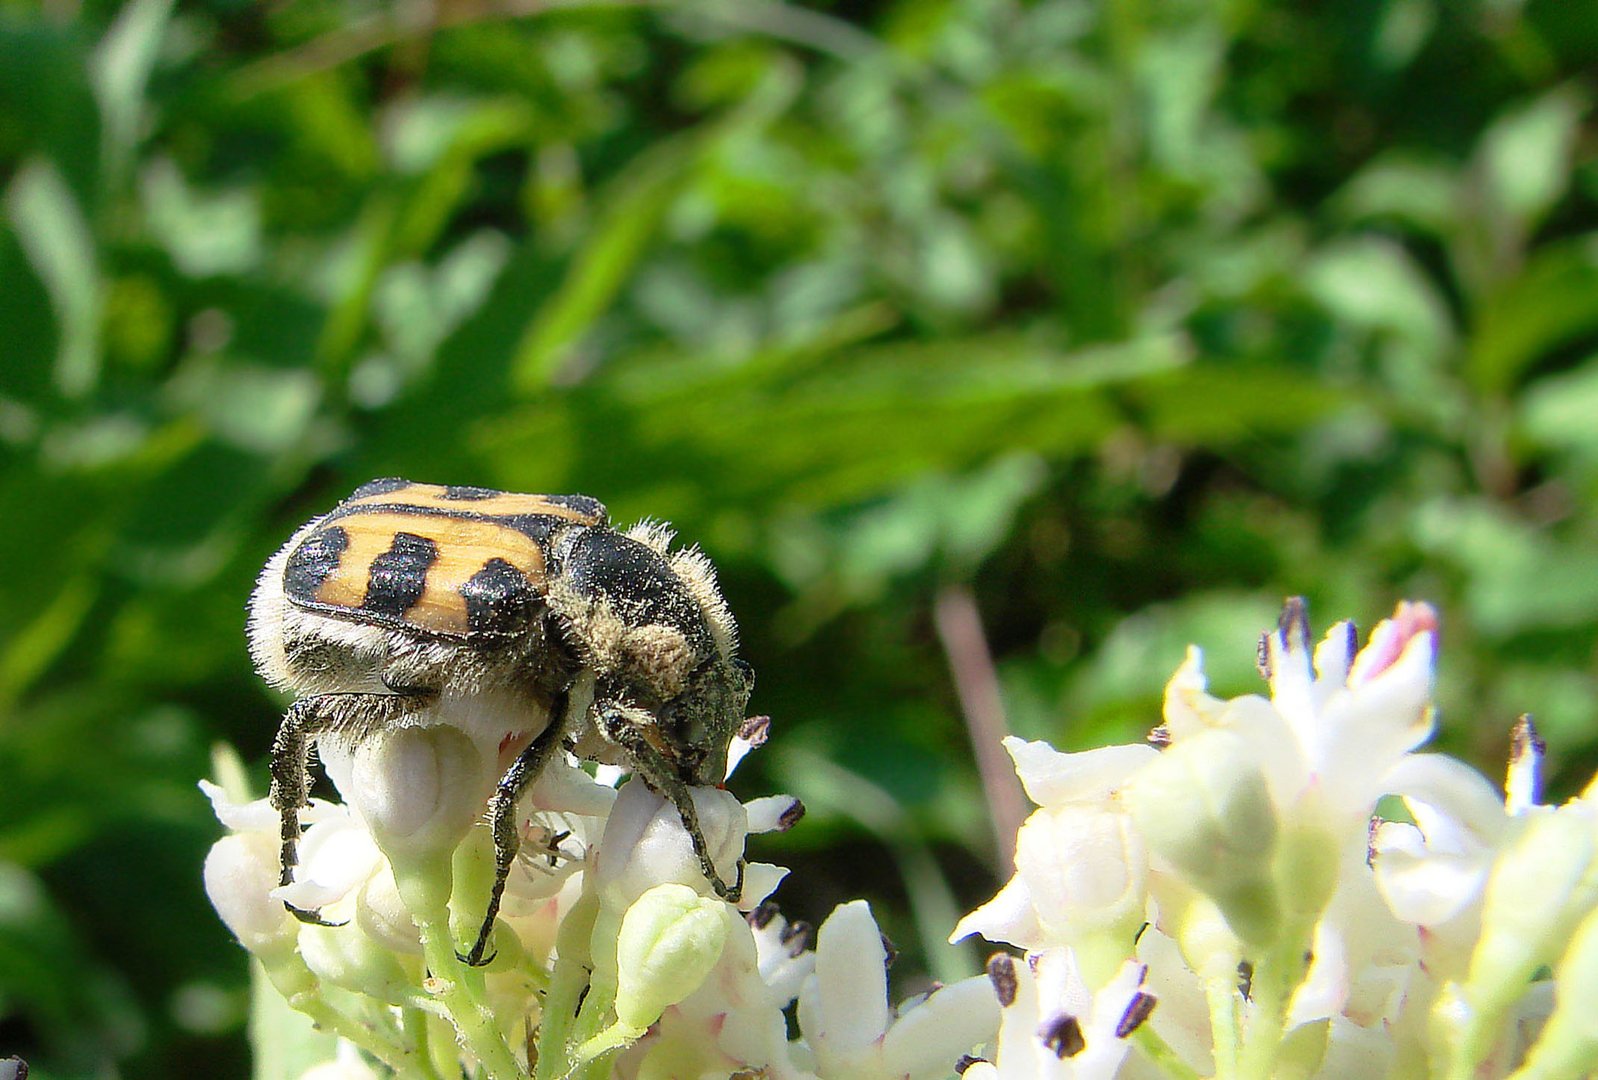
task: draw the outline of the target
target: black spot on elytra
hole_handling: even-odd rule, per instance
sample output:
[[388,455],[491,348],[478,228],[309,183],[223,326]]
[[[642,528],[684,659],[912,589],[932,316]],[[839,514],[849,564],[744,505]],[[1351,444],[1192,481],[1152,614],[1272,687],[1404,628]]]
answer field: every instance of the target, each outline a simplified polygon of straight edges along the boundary
[[348,546],[349,540],[346,530],[337,526],[330,526],[316,531],[304,539],[289,556],[284,570],[284,590],[290,599],[302,603],[314,602],[318,590],[337,569]]
[[445,487],[442,498],[451,501],[474,501],[492,498],[502,493],[491,489],[475,486],[461,485],[450,485]]
[[544,497],[547,502],[576,511],[594,520],[596,524],[605,524],[609,518],[607,508],[598,500],[589,496],[580,495],[548,495]]
[[364,483],[353,492],[346,501],[354,500],[393,492],[412,486],[412,482],[402,478],[390,477],[375,479]]
[[372,560],[366,594],[361,608],[374,614],[401,617],[419,601],[425,589],[428,571],[437,558],[437,546],[431,539],[404,532],[396,532],[390,549]]
[[539,604],[532,585],[516,567],[503,559],[492,558],[459,589],[466,606],[469,631],[474,634],[503,635],[518,632],[527,626]]

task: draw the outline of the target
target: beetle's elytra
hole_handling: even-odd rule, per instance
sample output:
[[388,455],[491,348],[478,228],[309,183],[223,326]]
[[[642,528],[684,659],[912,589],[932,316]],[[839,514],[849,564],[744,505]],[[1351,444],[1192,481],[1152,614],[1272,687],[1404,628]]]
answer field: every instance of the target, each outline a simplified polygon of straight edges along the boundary
[[646,523],[623,532],[609,527],[605,506],[586,495],[535,495],[384,479],[364,484],[338,506],[303,526],[266,565],[250,603],[249,640],[254,663],[269,683],[297,694],[273,746],[271,801],[282,817],[282,883],[292,883],[300,829],[297,812],[308,802],[307,750],[317,737],[363,738],[373,730],[425,713],[448,719],[452,704],[470,699],[469,722],[536,734],[501,780],[487,807],[495,838],[497,877],[485,921],[466,961],[483,963],[503,886],[518,846],[515,803],[557,747],[568,744],[592,759],[626,765],[678,807],[707,877],[720,896],[737,899],[743,871],[730,886],[718,875],[694,812],[689,788],[721,782],[729,742],[741,726],[754,677],[736,655],[736,630],[708,560],[694,548],[671,550],[671,531]]

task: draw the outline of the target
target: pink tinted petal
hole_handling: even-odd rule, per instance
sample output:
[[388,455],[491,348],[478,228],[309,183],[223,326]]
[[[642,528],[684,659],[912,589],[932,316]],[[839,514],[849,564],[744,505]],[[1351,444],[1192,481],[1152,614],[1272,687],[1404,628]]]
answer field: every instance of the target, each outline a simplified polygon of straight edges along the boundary
[[1368,643],[1355,659],[1348,680],[1350,686],[1357,687],[1369,682],[1392,666],[1417,637],[1428,636],[1435,640],[1439,619],[1435,609],[1423,602],[1401,601],[1396,608],[1394,616],[1380,623],[1373,632]]
[[1157,755],[1157,751],[1146,745],[1129,745],[1111,746],[1074,754],[1060,753],[1044,741],[1031,742],[1008,736],[1003,743],[1015,763],[1017,773],[1029,797],[1041,807],[1073,802],[1101,801],[1121,785],[1128,776]]
[[1382,774],[1430,737],[1434,726],[1431,698],[1433,668],[1432,639],[1425,635],[1415,638],[1395,664],[1358,689],[1339,693],[1329,700],[1307,745],[1312,747],[1308,756],[1333,803],[1350,812],[1363,812],[1381,791],[1376,788]]

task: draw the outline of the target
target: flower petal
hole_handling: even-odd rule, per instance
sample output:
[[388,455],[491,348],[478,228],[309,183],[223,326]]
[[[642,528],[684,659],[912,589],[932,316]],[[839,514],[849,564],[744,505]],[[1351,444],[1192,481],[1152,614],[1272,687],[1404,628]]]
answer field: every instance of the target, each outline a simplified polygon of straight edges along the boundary
[[1079,753],[1060,753],[1044,741],[1031,742],[1008,736],[1003,743],[1015,763],[1017,773],[1031,801],[1041,806],[1053,806],[1071,802],[1101,801],[1115,791],[1126,778],[1159,754],[1153,747],[1139,744],[1111,746]]
[[979,934],[991,942],[1010,944],[1025,948],[1042,946],[1043,933],[1029,889],[1022,875],[1018,873],[991,900],[962,918],[949,938],[950,943],[956,943],[974,934]]
[[883,1043],[883,1072],[892,1077],[941,1078],[947,1075],[958,1057],[992,1038],[998,1029],[1000,1011],[988,979],[984,974],[937,989],[915,1007],[906,1011],[889,1029]]
[[887,955],[879,928],[866,901],[858,900],[838,906],[822,925],[818,935],[815,978],[801,997],[802,1005],[809,1004],[810,1022],[802,1024],[807,1038],[823,1062],[847,1060],[881,1040],[889,1023],[886,972]]

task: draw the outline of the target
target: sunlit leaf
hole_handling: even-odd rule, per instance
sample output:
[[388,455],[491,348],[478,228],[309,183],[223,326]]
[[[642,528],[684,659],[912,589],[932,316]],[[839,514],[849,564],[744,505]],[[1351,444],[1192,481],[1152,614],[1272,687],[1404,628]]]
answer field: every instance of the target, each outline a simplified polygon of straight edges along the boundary
[[88,392],[99,378],[101,295],[95,244],[84,214],[56,168],[50,162],[34,160],[13,177],[5,198],[8,217],[33,267],[49,293],[56,316],[58,337],[55,382],[64,395],[79,396]]

